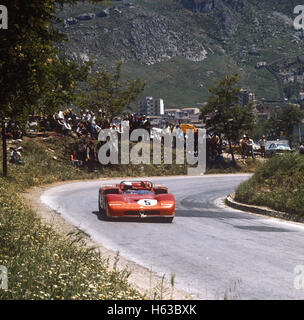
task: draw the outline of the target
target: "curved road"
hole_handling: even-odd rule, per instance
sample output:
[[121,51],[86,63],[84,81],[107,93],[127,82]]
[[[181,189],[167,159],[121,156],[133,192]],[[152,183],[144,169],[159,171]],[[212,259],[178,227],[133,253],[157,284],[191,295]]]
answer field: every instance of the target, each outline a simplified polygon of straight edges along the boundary
[[297,265],[304,265],[304,226],[245,213],[221,206],[219,199],[232,192],[239,183],[247,179],[247,175],[219,175],[215,176],[151,178],[153,182],[164,183],[176,197],[176,216],[172,224],[131,222],[112,222],[100,220],[97,215],[97,205],[98,189],[101,183],[111,183],[115,180],[72,183],[51,188],[41,196],[41,201],[61,214],[63,218],[80,228],[105,247],[120,252],[120,255],[162,275],[166,274],[169,279],[171,274],[176,273],[176,287],[195,295],[201,299],[223,299],[225,295],[230,299],[304,299],[304,290],[295,290],[294,283],[296,275],[293,271]]

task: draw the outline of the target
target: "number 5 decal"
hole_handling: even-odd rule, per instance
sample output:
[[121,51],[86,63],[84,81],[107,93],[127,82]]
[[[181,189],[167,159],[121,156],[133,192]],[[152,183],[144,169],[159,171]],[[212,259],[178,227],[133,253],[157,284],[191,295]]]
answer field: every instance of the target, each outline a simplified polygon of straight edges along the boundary
[[153,206],[157,204],[157,200],[151,199],[141,199],[143,200],[139,200],[137,203],[142,206]]

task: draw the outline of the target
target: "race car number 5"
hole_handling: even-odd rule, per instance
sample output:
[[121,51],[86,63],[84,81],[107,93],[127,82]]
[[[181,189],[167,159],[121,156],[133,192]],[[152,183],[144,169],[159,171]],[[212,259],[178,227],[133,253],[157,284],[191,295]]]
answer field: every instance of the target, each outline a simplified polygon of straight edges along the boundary
[[138,201],[138,204],[142,206],[153,206],[157,204],[157,200],[149,199],[142,199]]

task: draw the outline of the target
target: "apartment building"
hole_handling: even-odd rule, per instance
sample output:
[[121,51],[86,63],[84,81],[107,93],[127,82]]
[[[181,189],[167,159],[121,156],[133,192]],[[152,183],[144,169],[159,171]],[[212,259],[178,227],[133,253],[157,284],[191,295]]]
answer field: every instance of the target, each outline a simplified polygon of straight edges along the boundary
[[162,99],[156,99],[150,96],[147,96],[145,99],[138,101],[138,106],[137,110],[138,114],[142,115],[151,116],[159,116],[164,115],[164,100]]
[[245,106],[249,104],[250,103],[255,103],[256,99],[255,93],[248,90],[242,89],[241,89],[239,97],[239,103],[241,106]]

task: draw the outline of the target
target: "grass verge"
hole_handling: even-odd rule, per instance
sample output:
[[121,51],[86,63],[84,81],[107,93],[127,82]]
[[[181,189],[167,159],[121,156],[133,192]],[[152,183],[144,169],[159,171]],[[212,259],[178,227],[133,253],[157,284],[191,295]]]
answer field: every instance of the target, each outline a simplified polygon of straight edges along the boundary
[[[143,299],[142,295],[128,284],[128,278],[129,274],[127,270],[119,271],[115,266],[110,270],[108,261],[102,260],[98,251],[87,247],[81,233],[62,236],[55,232],[51,227],[43,225],[37,215],[26,204],[20,193],[29,187],[59,181],[74,179],[96,178],[96,173],[90,173],[84,170],[76,170],[59,158],[56,162],[51,155],[51,143],[43,147],[38,143],[29,139],[23,142],[25,165],[21,166],[9,165],[9,179],[0,178],[0,264],[6,267],[8,271],[8,290],[0,290],[0,299],[129,299]],[[57,155],[64,146],[61,142],[58,146]]]
[[272,158],[259,168],[249,180],[243,183],[237,188],[235,196],[236,201],[252,205],[257,205],[266,206],[272,209],[300,216],[304,216],[304,157],[297,154],[290,154],[288,155],[276,156]]

